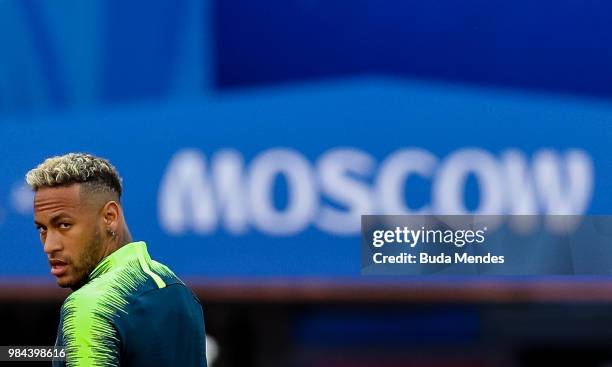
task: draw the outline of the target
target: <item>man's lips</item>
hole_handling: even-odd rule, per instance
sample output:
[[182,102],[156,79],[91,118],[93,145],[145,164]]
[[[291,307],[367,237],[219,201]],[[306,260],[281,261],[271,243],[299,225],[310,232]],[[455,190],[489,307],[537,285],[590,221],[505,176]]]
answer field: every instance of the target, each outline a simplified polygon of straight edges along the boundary
[[51,266],[51,272],[54,276],[58,277],[62,275],[67,271],[68,265],[66,262],[58,259],[51,259],[50,258],[49,263]]

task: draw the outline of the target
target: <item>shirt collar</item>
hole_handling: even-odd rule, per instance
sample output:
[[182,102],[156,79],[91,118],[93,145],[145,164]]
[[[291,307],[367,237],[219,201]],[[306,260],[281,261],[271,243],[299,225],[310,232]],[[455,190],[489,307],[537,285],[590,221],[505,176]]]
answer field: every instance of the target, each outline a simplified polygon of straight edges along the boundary
[[90,280],[110,271],[115,268],[119,268],[132,261],[138,261],[139,255],[142,255],[147,262],[152,261],[148,253],[146,243],[142,241],[132,242],[124,245],[100,261],[92,271],[89,276]]

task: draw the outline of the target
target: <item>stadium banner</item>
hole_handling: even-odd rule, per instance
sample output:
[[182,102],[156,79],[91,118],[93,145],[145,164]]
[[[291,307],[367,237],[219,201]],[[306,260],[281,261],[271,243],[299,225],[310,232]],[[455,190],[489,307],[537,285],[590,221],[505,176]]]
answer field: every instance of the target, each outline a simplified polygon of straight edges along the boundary
[[[157,102],[27,118],[4,118],[1,123],[0,234],[4,240],[0,257],[0,280],[22,278],[51,279],[46,258],[32,220],[32,193],[24,183],[24,174],[47,157],[74,151],[88,152],[110,159],[119,170],[124,182],[123,206],[134,239],[146,241],[153,257],[171,266],[181,276],[214,281],[218,279],[276,279],[280,278],[361,279],[360,223],[362,215],[580,215],[609,213],[612,202],[610,186],[612,179],[612,130],[607,128],[612,120],[612,104],[582,97],[573,97],[380,78],[353,78],[289,87],[244,91],[203,99]],[[547,274],[545,260],[533,274]],[[598,261],[597,251],[583,255]],[[557,262],[553,252],[549,261]]]

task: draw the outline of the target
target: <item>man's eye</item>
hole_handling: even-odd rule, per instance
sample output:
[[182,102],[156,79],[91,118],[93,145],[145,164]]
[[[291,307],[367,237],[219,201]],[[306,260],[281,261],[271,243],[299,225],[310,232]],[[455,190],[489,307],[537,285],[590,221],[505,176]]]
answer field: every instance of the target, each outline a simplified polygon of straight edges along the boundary
[[61,229],[66,229],[70,228],[71,224],[67,223],[59,223],[58,227]]
[[46,232],[46,228],[41,226],[37,226],[36,228],[39,233],[42,234],[45,232]]

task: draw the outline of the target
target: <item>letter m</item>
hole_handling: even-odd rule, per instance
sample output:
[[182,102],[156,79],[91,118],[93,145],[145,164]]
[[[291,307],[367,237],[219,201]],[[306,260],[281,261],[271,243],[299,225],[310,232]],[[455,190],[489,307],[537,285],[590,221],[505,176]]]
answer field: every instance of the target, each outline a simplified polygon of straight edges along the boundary
[[234,150],[223,150],[214,155],[211,161],[209,173],[205,155],[195,149],[183,149],[174,154],[167,167],[161,182],[158,194],[158,218],[163,229],[169,233],[179,235],[191,230],[199,234],[207,234],[215,231],[221,219],[225,227],[230,233],[239,234],[247,230],[247,214],[243,175],[243,160],[241,154]]

